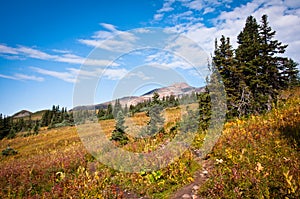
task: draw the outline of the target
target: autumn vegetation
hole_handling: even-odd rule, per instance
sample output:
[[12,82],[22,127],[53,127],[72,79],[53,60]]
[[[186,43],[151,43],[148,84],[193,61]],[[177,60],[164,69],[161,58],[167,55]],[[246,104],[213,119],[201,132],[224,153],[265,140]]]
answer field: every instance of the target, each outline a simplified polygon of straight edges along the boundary
[[[259,25],[254,17],[249,16],[243,29],[238,36],[238,48],[233,50],[229,38],[222,36],[220,41],[216,40],[215,51],[209,66],[212,75],[207,78],[207,86],[205,92],[178,97],[172,96],[162,99],[155,92],[152,99],[135,105],[122,106],[117,99],[114,105],[110,104],[106,107],[93,110],[69,111],[56,105],[38,117],[34,117],[16,119],[1,115],[0,120],[0,188],[0,198],[137,198],[142,196],[148,198],[170,198],[175,191],[195,180],[195,173],[202,169],[202,160],[208,161],[213,166],[208,172],[210,177],[197,191],[198,198],[300,198],[300,157],[299,153],[300,141],[300,93],[297,63],[291,59],[282,56],[287,46],[274,39],[275,33],[268,24],[268,18],[264,14]],[[101,125],[106,138],[119,148],[136,153],[148,153],[162,147],[173,139],[178,132],[195,133],[195,137],[191,145],[183,154],[166,167],[153,171],[142,170],[132,173],[115,170],[102,163],[89,153],[81,140],[84,135],[79,136],[75,125],[90,125],[91,121]],[[222,134],[210,153],[204,157],[199,156],[211,122],[212,107],[211,98],[219,95],[209,90],[224,85],[226,99],[218,105],[228,108],[225,117],[225,122]]]

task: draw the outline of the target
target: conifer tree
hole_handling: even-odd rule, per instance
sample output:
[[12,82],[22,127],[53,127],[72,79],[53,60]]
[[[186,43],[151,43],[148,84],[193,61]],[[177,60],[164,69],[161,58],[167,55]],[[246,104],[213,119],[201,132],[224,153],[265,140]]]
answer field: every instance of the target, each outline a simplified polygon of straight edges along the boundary
[[116,99],[115,102],[113,109],[113,114],[114,118],[116,118],[119,111],[122,111],[122,107],[120,103],[120,100],[118,99]]
[[113,109],[111,104],[108,104],[107,109],[105,115],[105,119],[113,119],[114,118],[113,113]]
[[125,133],[125,129],[128,128],[124,125],[125,123],[125,119],[124,115],[122,111],[119,111],[116,118],[116,123],[114,131],[112,132],[111,139],[112,140],[119,142],[122,146],[123,145],[127,144],[129,139],[128,138]]
[[104,110],[105,109],[99,108],[98,111],[97,115],[98,119],[101,119],[99,120],[104,119],[104,117],[106,113]]
[[234,51],[230,43],[230,39],[228,37],[226,38],[222,35],[220,42],[221,42],[219,46],[217,40],[215,42],[215,48],[213,60],[214,64],[222,78],[223,84],[224,84],[227,96],[227,106],[228,110],[227,117],[229,117],[236,116],[238,113],[238,109],[241,97],[241,75],[239,70],[238,69],[236,61],[234,55]]
[[156,92],[154,92],[152,99],[151,106],[149,110],[149,114],[150,120],[148,124],[149,128],[149,132],[148,133],[149,135],[153,135],[156,133],[157,133],[163,129],[164,119],[162,115],[163,106],[161,104],[159,100],[159,94]]
[[259,28],[260,42],[260,52],[259,57],[260,73],[261,79],[260,77],[261,92],[265,97],[259,100],[266,104],[265,108],[270,110],[273,102],[276,102],[279,89],[280,89],[280,69],[282,69],[280,65],[283,58],[278,56],[278,54],[283,54],[287,46],[276,40],[274,38],[276,31],[273,31],[269,24],[267,15],[263,15],[261,21]]
[[240,77],[240,87],[239,85],[240,93],[240,97],[238,105],[237,103],[238,114],[239,116],[246,115],[250,113],[255,109],[254,107],[260,106],[256,100],[257,96],[260,96],[260,84],[262,83],[259,76],[260,73],[258,59],[260,51],[260,44],[259,29],[258,31],[259,26],[256,20],[253,16],[249,16],[246,20],[245,26],[238,36],[237,39],[238,47],[235,52],[236,52],[236,57],[238,66],[237,67],[240,74],[239,79]]
[[211,119],[211,102],[209,92],[207,87],[205,87],[205,92],[199,94],[198,98],[199,104],[199,128],[204,131],[205,130],[208,128],[210,119]]
[[284,69],[281,75],[281,87],[286,88],[290,88],[299,85],[299,76],[298,78],[299,71],[297,67],[298,65],[298,63],[293,60],[291,58],[289,59],[285,59],[284,65]]

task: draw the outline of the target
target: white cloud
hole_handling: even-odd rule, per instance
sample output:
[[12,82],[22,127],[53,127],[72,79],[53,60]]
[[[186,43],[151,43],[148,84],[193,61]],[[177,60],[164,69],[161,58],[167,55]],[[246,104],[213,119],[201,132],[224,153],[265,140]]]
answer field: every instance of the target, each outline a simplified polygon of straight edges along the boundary
[[[296,5],[289,4],[285,1],[271,0],[253,0],[253,1],[243,6],[236,8],[230,12],[223,12],[218,18],[219,23],[217,25],[218,30],[216,35],[220,35],[220,33],[228,33],[225,35],[231,37],[235,41],[238,34],[241,30],[244,25],[247,16],[252,15],[260,22],[262,14],[267,14],[269,18],[270,25],[272,29],[276,31],[275,39],[277,39],[285,44],[289,44],[286,55],[293,58],[298,62],[300,61],[298,54],[300,49],[298,44],[300,41],[300,36],[299,32],[300,28],[300,12]],[[240,13],[244,13],[243,17],[239,18]],[[237,45],[234,41],[232,45]],[[294,8],[290,7],[294,5]],[[291,12],[292,9],[295,12]]]
[[67,82],[74,83],[76,82],[76,78],[77,74],[75,71],[69,70],[69,72],[59,72],[51,70],[48,70],[36,67],[30,67],[32,70],[40,74],[46,75],[60,79]]
[[285,0],[284,3],[289,7],[296,8],[300,8],[300,1],[298,0]]
[[27,80],[40,81],[38,82],[44,81],[44,78],[31,75],[19,74],[15,74],[15,77],[19,80]]
[[[35,72],[44,75],[49,76],[71,83],[75,83],[76,81],[80,81],[80,79],[89,79],[103,77],[112,80],[117,80],[123,78],[128,72],[126,69],[122,68],[112,68],[114,69],[108,68],[107,69],[101,68],[95,68],[91,67],[83,69],[71,68],[67,68],[66,71],[61,71],[49,70],[38,67],[29,67]],[[136,74],[141,77],[142,77],[141,74]]]
[[14,48],[8,46],[4,44],[0,44],[0,53],[5,54],[10,54],[17,55],[18,53],[18,51]]
[[[0,45],[0,56],[1,56],[7,59],[18,59],[31,58],[44,60],[51,61],[66,63],[73,64],[84,64],[94,66],[119,66],[119,64],[115,63],[113,63],[109,60],[90,59],[78,56],[79,55],[71,54],[69,51],[53,49],[52,51],[56,52],[61,54],[49,54],[31,47],[21,46],[15,47],[17,48],[6,46],[8,45]],[[109,48],[113,48],[113,45],[112,47]]]
[[29,57],[34,58],[45,60],[47,60],[55,58],[55,56],[51,55],[41,51],[31,48],[23,46],[19,46],[17,49],[18,52],[23,53]]
[[0,74],[1,79],[2,78],[9,79],[17,80],[17,78],[13,76],[11,76]]
[[111,24],[101,23],[100,25],[107,30],[103,30],[95,32],[93,36],[91,38],[87,39],[78,39],[79,42],[88,46],[89,46],[102,49],[109,51],[116,52],[124,52],[129,51],[133,48],[133,44],[137,39],[137,37],[133,34],[129,32],[117,30],[117,27]]
[[215,11],[215,8],[211,7],[206,7],[204,10],[203,15],[204,13],[204,15]]
[[139,71],[135,73],[131,73],[130,77],[131,76],[134,76],[139,78],[143,80],[149,80],[154,78],[152,77],[146,76],[143,72]]
[[203,1],[201,0],[196,0],[189,2],[185,4],[186,6],[187,7],[191,9],[200,10],[202,9],[204,5],[203,6]]
[[105,69],[102,74],[105,77],[111,80],[117,80],[123,78],[128,72],[127,70],[123,68],[124,69]]
[[164,14],[160,13],[154,15],[154,20],[156,21],[160,21],[164,16]]
[[116,26],[115,26],[111,24],[105,23],[101,23],[99,24],[108,30],[109,30],[113,32],[117,31]]
[[185,69],[189,69],[193,67],[192,63],[189,63],[188,60],[183,59],[185,58],[184,55],[181,55],[178,49],[172,48],[175,46],[169,46],[163,51],[156,52],[147,56],[145,60],[145,65],[154,67],[162,69],[174,69],[178,68]]
[[165,12],[169,12],[175,9],[171,7],[172,5],[175,1],[176,0],[166,0],[164,3],[162,8],[157,11],[158,13]]
[[[249,15],[253,15],[259,23],[263,14],[267,14],[269,17],[270,26],[276,31],[275,39],[277,39],[285,44],[289,44],[285,55],[292,58],[298,62],[300,62],[299,54],[300,46],[299,47],[300,40],[300,36],[299,32],[300,28],[300,12],[299,1],[287,0],[254,0],[244,5],[237,7],[230,11],[222,11],[216,18],[212,20],[214,27],[207,26],[203,21],[190,20],[189,22],[179,23],[174,23],[175,25],[165,28],[183,34],[190,38],[196,42],[209,53],[212,53],[214,49],[214,42],[215,38],[220,38],[222,34],[231,38],[231,43],[235,48],[237,45],[236,40],[237,36],[244,26],[246,19]],[[182,5],[194,10],[193,17],[200,8],[202,4],[203,6],[204,13],[210,12],[218,7],[231,2],[231,0],[220,1],[216,0],[209,1],[203,0],[196,0],[192,1],[188,0],[181,0]],[[185,12],[177,14],[178,17]],[[177,16],[173,14],[173,19]]]
[[152,31],[146,28],[138,28],[133,31],[136,33],[148,33]]
[[31,75],[22,74],[16,73],[18,74],[13,74],[15,75],[11,76],[0,74],[1,79],[2,78],[16,80],[25,80],[40,81],[38,82],[44,81],[44,78]]
[[68,50],[52,49],[53,53],[54,52],[65,54],[69,54],[72,52]]
[[[213,12],[217,9],[215,8],[220,8],[221,6],[226,7],[230,7],[229,4],[234,0],[177,0],[176,2],[179,3],[181,4],[182,8],[188,9],[189,10],[184,12],[196,12],[199,14],[201,11],[203,15]],[[161,21],[165,15],[166,14],[171,11],[174,11],[175,6],[172,6],[175,2],[174,0],[165,0],[162,8],[158,10],[154,16],[154,22],[157,21]],[[176,13],[171,16],[173,22],[177,20],[173,17],[179,16],[183,13],[177,13],[176,12],[177,10],[174,12]],[[193,17],[189,19],[193,20]]]

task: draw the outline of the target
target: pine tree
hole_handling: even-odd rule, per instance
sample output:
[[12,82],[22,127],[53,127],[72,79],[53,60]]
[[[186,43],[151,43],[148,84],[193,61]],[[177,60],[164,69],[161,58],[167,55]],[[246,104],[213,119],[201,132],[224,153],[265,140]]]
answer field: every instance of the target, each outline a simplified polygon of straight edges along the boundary
[[33,130],[35,135],[37,135],[39,132],[39,123],[40,122],[36,121],[34,127],[34,129]]
[[162,115],[163,106],[162,106],[160,101],[159,100],[159,94],[156,92],[154,92],[152,99],[151,106],[149,110],[149,114],[150,120],[148,124],[149,128],[149,132],[148,133],[149,135],[153,135],[156,133],[157,133],[163,129],[164,119]]
[[224,84],[227,96],[227,106],[228,110],[227,117],[237,116],[238,114],[241,96],[241,75],[239,70],[238,69],[236,61],[234,57],[234,51],[230,43],[230,39],[228,37],[226,38],[222,35],[220,42],[221,42],[219,46],[217,40],[215,42],[215,48],[213,60],[214,64],[222,78],[223,84]]
[[261,106],[258,103],[257,96],[261,96],[262,90],[261,92],[260,86],[262,82],[259,76],[260,73],[259,68],[259,63],[260,45],[259,26],[256,20],[253,16],[249,16],[246,21],[245,26],[238,36],[237,40],[238,46],[236,50],[237,67],[240,74],[240,87],[239,85],[240,93],[240,97],[237,108],[239,116],[246,115],[253,112],[255,108]]
[[285,59],[284,63],[283,64],[283,70],[281,74],[281,79],[280,84],[282,88],[290,88],[299,85],[299,76],[298,78],[299,71],[297,67],[299,65],[294,60],[290,59]]
[[105,115],[105,119],[113,119],[114,118],[113,113],[113,109],[111,104],[108,104],[107,109]]
[[208,128],[210,119],[211,119],[211,101],[209,93],[207,86],[205,88],[205,92],[199,94],[198,98],[199,104],[199,128],[204,131],[205,130]]
[[124,115],[122,111],[119,111],[116,118],[116,123],[114,131],[112,132],[111,139],[112,140],[119,142],[121,145],[125,145],[127,144],[129,140],[125,133],[125,129],[128,128],[124,125],[125,123],[125,119]]
[[124,115],[127,115],[128,113],[128,108],[127,104],[125,104],[124,111]]
[[187,114],[183,115],[183,118],[181,122],[180,123],[180,131],[186,133],[191,132],[193,133],[198,131],[199,127],[199,116],[196,111],[191,110],[188,105],[186,108]]
[[261,86],[262,92],[264,96],[265,101],[262,101],[266,104],[265,108],[270,110],[273,102],[276,102],[279,89],[280,89],[280,76],[281,63],[282,57],[278,57],[277,54],[283,54],[287,46],[276,40],[274,38],[276,31],[273,31],[269,24],[267,15],[263,15],[261,21],[261,25],[259,26],[260,44],[260,52],[259,61],[261,72],[260,70],[261,82],[262,80]]
[[116,118],[119,111],[122,111],[122,107],[120,103],[120,100],[118,99],[116,99],[115,102],[113,109],[113,114],[114,118]]
[[99,108],[98,111],[97,115],[98,119],[102,120],[102,118],[103,120],[106,113],[104,110],[105,109]]

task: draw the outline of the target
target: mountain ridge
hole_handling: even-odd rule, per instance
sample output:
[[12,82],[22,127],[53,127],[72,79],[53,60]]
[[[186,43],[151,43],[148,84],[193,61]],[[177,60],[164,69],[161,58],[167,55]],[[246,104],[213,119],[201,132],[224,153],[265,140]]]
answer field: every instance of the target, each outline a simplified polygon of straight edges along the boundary
[[[126,96],[118,99],[120,103],[123,107],[127,104],[127,106],[134,105],[148,100],[152,98],[154,92],[157,92],[159,95],[161,100],[164,97],[170,96],[172,95],[176,97],[181,97],[181,96],[193,93],[200,93],[205,91],[205,86],[201,87],[194,87],[184,82],[178,82],[180,83],[175,83],[171,85],[165,87],[157,88],[151,90],[139,96]],[[105,108],[109,105],[107,104],[111,104],[113,105],[117,99],[93,105],[86,105],[73,107],[72,111],[81,110],[92,110],[101,108]]]

